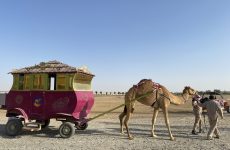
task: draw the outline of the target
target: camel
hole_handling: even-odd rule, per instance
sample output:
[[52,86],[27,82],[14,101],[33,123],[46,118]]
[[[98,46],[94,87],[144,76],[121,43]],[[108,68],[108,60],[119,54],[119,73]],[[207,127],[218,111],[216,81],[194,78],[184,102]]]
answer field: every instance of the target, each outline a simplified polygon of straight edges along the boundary
[[124,111],[119,115],[120,125],[120,130],[122,135],[124,133],[123,128],[123,124],[125,125],[129,140],[133,140],[133,136],[130,133],[128,125],[128,120],[129,122],[132,113],[133,113],[135,105],[135,101],[137,101],[145,105],[153,107],[154,109],[152,120],[152,125],[151,136],[153,137],[157,137],[154,132],[154,127],[158,113],[159,109],[162,109],[164,116],[166,125],[168,129],[169,135],[171,140],[175,140],[171,132],[168,116],[168,108],[170,104],[171,103],[177,105],[183,104],[187,101],[190,96],[195,94],[195,91],[189,88],[190,87],[185,87],[182,94],[182,97],[179,97],[171,93],[162,85],[155,83],[150,79],[142,79],[138,84],[131,87],[125,95],[125,104]]

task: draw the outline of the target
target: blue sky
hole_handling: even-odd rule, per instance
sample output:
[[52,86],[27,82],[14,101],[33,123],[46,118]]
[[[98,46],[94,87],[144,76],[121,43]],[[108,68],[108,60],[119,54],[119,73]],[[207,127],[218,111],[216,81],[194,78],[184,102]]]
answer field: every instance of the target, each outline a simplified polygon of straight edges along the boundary
[[87,0],[83,1],[77,0],[41,0],[37,1],[25,0],[0,0],[0,50],[1,54],[0,69],[0,91],[9,90],[12,83],[12,76],[8,72],[15,68],[20,68],[37,64],[42,61],[57,60],[70,65],[78,67],[86,64],[96,76],[93,81],[93,89],[99,91],[126,91],[134,84],[144,78],[150,78],[154,81],[164,85],[171,91],[181,91],[185,85],[189,85],[198,90],[218,89],[225,90],[230,90],[230,70],[228,69],[230,52],[230,0],[224,0],[220,1],[214,0],[123,0]]

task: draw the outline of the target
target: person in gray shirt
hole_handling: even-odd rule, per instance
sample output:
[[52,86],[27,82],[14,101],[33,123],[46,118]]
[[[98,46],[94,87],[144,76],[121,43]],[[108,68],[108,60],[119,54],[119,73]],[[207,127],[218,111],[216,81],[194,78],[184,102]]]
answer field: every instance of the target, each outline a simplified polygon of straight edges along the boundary
[[218,114],[223,120],[223,112],[219,103],[217,102],[219,101],[215,101],[215,99],[214,95],[210,95],[209,98],[210,100],[203,103],[199,103],[198,101],[198,105],[202,107],[207,109],[207,113],[209,121],[210,127],[208,132],[207,137],[208,140],[212,140],[213,138],[213,132],[216,136],[216,138],[220,138],[220,133],[217,127],[218,119]]

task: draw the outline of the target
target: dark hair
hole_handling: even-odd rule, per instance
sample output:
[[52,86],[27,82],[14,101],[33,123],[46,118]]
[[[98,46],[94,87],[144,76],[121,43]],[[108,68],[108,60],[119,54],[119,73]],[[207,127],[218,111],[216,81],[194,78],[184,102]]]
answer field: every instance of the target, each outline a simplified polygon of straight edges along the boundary
[[196,99],[194,98],[192,98],[192,101],[196,101]]
[[206,97],[204,99],[203,97],[200,101],[202,103],[204,103],[210,100]]
[[209,98],[211,100],[215,99],[215,96],[214,95],[210,95]]

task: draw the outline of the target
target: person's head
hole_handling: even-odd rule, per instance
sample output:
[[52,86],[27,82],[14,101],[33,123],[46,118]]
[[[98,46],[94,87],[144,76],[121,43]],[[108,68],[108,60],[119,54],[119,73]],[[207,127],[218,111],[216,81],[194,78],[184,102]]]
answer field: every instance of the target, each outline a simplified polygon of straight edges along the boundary
[[211,100],[215,99],[215,96],[214,95],[210,95],[209,98]]

